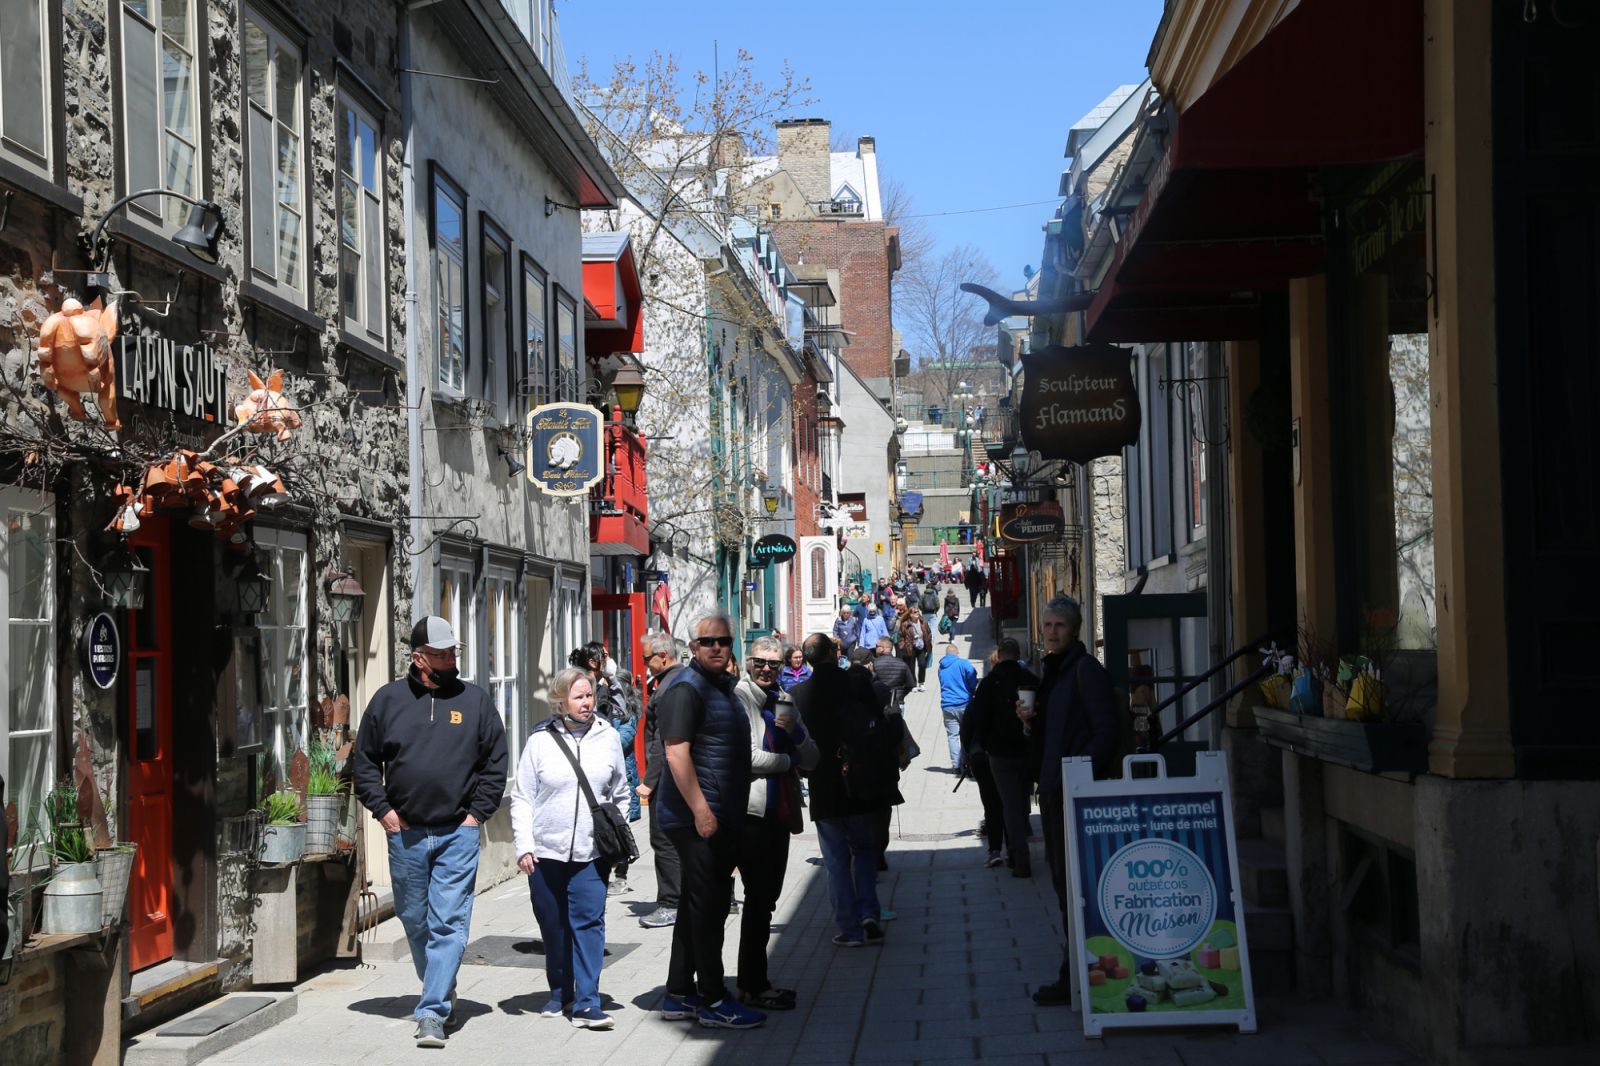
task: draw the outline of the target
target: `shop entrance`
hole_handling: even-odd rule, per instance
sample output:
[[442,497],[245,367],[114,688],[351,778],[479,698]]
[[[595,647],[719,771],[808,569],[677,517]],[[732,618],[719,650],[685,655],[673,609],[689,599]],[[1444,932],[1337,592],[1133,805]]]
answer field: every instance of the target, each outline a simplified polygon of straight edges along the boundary
[[171,530],[167,520],[151,517],[129,540],[150,573],[144,607],[128,612],[129,682],[126,687],[128,778],[127,836],[139,846],[129,886],[130,970],[138,970],[169,959],[173,953],[173,833],[172,690],[173,686],[171,570]]

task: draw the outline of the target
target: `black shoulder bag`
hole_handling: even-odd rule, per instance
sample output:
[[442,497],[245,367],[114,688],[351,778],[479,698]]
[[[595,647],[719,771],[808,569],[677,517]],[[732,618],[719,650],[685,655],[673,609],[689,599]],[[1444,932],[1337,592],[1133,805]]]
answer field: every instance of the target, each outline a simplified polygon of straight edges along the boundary
[[598,801],[579,761],[558,730],[552,724],[550,731],[556,743],[573,767],[583,794],[588,802],[593,824],[593,835],[599,858],[612,867],[633,862],[641,856],[631,827],[615,807]]

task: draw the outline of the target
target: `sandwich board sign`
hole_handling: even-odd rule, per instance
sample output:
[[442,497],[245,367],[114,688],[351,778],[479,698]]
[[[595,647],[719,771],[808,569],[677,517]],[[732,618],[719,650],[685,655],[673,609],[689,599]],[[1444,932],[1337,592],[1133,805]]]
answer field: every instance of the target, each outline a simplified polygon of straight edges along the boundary
[[[1088,758],[1063,760],[1072,913],[1068,933],[1075,958],[1085,1036],[1101,1036],[1106,1028],[1235,1024],[1242,1033],[1257,1031],[1225,753],[1198,752],[1194,777],[1169,778],[1160,755],[1127,756],[1122,780],[1095,780]],[[1141,764],[1154,766],[1155,777],[1133,778],[1132,768]]]

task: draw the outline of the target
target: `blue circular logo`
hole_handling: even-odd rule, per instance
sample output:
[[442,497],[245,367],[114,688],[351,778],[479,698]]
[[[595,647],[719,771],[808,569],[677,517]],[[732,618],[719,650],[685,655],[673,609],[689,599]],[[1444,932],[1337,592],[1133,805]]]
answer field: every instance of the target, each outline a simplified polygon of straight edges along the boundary
[[1181,844],[1161,838],[1130,843],[1114,855],[1100,876],[1099,889],[1100,913],[1113,938],[1136,954],[1153,960],[1181,957],[1201,943],[1215,920],[1217,908],[1216,888],[1208,869],[1196,854]]

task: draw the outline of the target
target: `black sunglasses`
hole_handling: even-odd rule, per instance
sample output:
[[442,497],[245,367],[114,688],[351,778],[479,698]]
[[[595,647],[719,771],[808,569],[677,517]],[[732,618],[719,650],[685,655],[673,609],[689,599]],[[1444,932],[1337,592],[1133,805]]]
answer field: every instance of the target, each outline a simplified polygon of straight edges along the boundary
[[697,637],[695,643],[702,648],[719,647],[731,647],[733,644],[733,636],[715,636],[711,637]]
[[780,660],[752,657],[747,660],[752,668],[761,669],[777,669],[782,665]]

